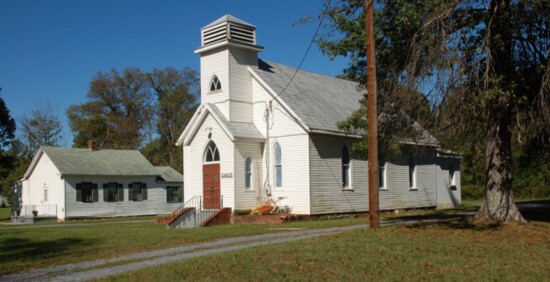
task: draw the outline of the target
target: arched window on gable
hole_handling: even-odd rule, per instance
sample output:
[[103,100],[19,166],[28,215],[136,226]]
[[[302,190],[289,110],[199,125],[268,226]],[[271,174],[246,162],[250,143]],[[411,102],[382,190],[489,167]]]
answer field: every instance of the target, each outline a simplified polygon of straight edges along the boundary
[[351,187],[350,183],[351,175],[350,162],[349,151],[347,145],[344,145],[342,149],[341,160],[341,172],[342,176],[341,177],[342,183],[342,188],[349,188]]
[[211,80],[210,85],[210,91],[212,91],[221,90],[221,83],[219,79],[216,75],[214,75]]
[[220,161],[220,157],[219,152],[216,145],[213,141],[210,141],[207,146],[204,153],[204,161],[205,163],[214,162],[218,162]]
[[281,148],[279,144],[280,143],[276,143],[274,147],[274,169],[275,187],[279,188],[282,187],[282,159]]

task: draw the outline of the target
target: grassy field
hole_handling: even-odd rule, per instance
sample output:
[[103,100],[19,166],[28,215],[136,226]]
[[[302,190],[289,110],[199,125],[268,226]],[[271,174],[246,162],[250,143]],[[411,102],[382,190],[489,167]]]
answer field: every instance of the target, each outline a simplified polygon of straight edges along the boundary
[[[168,229],[163,225],[157,225],[149,222],[111,224],[100,224],[114,222],[120,219],[112,220],[89,220],[80,226],[64,226],[75,222],[60,223],[58,227],[34,228],[24,228],[14,229],[9,226],[0,225],[0,275],[8,273],[18,272],[26,269],[43,267],[103,258],[111,258],[131,253],[213,240],[235,236],[260,234],[274,232],[273,228],[282,227],[281,225],[228,225],[205,228],[191,229]],[[357,218],[353,219],[297,222],[285,224],[284,228],[319,228],[363,224],[367,222],[365,218]]]
[[[550,258],[550,220],[534,221],[528,225],[472,225],[466,222],[452,222],[356,231],[333,236],[238,251],[160,266],[111,278],[117,280],[163,280],[174,279],[203,280],[220,279],[243,280],[332,280],[336,279],[358,280],[383,278],[393,280],[427,280],[433,278],[443,278],[451,280],[489,280],[516,280],[549,280]],[[38,268],[96,259],[112,258],[132,253],[220,239],[235,236],[260,234],[274,232],[273,228],[323,228],[367,223],[367,217],[333,220],[296,222],[280,225],[229,225],[195,229],[168,230],[162,225],[153,225],[151,217],[138,217],[101,220],[70,221],[63,223],[46,223],[57,227],[27,228],[14,228],[10,225],[0,225],[0,275]],[[453,210],[417,210],[404,213],[382,213],[382,219],[452,213]],[[467,202],[459,211],[475,211],[480,202]],[[149,220],[144,222],[112,224],[122,220]],[[548,211],[543,211],[542,218],[548,219]],[[69,225],[75,223],[85,223],[78,226]]]
[[9,207],[3,207],[5,208],[0,208],[0,222],[2,222],[9,221],[10,219],[11,208]]
[[219,280],[240,281],[391,281],[443,280],[452,281],[548,281],[550,277],[550,224],[545,222],[534,222],[527,225],[508,224],[496,225],[489,224],[471,225],[466,222],[452,222],[390,227],[377,230],[360,230],[327,237],[317,238],[282,244],[253,248],[148,268],[134,272],[130,272],[103,280],[120,281],[124,280],[141,281],[215,281]]

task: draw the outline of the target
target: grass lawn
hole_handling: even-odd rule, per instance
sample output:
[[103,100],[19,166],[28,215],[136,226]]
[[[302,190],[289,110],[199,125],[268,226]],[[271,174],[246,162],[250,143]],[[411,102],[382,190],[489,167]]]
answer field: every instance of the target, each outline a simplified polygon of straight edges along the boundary
[[0,208],[0,222],[7,221],[11,220],[11,215],[10,217],[11,209],[10,207],[3,207],[5,208]]
[[550,277],[550,222],[533,222],[528,225],[510,224],[494,225],[490,224],[472,225],[466,222],[455,222],[420,224],[409,226],[398,226],[373,230],[359,230],[331,236],[241,250],[153,267],[108,278],[103,280],[170,281],[215,281],[219,280],[240,281],[293,281],[298,280],[319,281],[400,281],[404,280],[491,281],[548,281]]
[[[104,220],[88,220],[84,226],[62,226],[74,222],[60,223],[58,227],[12,229],[7,226],[0,226],[0,275],[17,272],[32,268],[37,268],[103,258],[111,258],[131,253],[200,242],[210,241],[235,236],[260,234],[274,232],[274,228],[280,227],[291,228],[319,228],[363,224],[367,223],[367,219],[363,217],[354,219],[294,222],[283,225],[227,225],[194,229],[168,229],[163,225],[157,225],[151,222],[92,225],[93,223],[112,222],[122,219]],[[135,218],[127,218],[131,220]]]
[[[550,222],[546,220],[522,226],[504,224],[497,226],[475,226],[462,222],[395,227],[349,232],[333,236],[238,251],[159,266],[141,271],[128,273],[111,279],[154,280],[182,279],[195,280],[227,279],[236,280],[323,280],[332,279],[358,280],[383,278],[393,280],[425,280],[433,278],[476,280],[482,279],[501,280],[548,280],[550,265]],[[96,259],[112,258],[132,253],[220,239],[228,237],[276,232],[273,228],[322,228],[362,224],[367,224],[367,217],[349,219],[295,222],[282,225],[228,225],[205,228],[169,230],[162,225],[154,225],[152,217],[138,217],[101,220],[69,221],[64,223],[48,223],[59,227],[27,228],[14,228],[10,225],[0,225],[0,275],[38,268]],[[417,210],[404,213],[382,213],[382,219],[453,212],[448,210]],[[475,211],[479,203],[471,202],[459,211]],[[151,220],[147,222],[108,224],[123,220],[144,220]],[[86,223],[79,226],[66,225],[72,223]]]

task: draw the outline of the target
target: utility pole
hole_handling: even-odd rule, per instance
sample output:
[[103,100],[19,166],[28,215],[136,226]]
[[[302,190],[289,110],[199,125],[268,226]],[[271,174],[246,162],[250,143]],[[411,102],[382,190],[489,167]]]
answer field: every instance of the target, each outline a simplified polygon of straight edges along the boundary
[[378,163],[378,152],[377,107],[377,96],[376,73],[375,50],[374,15],[373,11],[374,0],[365,0],[366,30],[367,76],[367,104],[368,126],[367,139],[368,137],[368,175],[369,197],[369,228],[379,228],[379,193],[378,172],[379,168]]

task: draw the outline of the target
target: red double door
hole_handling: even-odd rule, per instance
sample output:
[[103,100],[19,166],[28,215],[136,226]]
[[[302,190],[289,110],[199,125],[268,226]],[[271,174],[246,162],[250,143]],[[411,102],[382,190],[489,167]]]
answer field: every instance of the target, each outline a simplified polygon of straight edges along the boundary
[[220,163],[214,164],[203,165],[203,205],[204,209],[217,209],[221,208],[220,199],[221,201],[220,180]]

